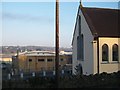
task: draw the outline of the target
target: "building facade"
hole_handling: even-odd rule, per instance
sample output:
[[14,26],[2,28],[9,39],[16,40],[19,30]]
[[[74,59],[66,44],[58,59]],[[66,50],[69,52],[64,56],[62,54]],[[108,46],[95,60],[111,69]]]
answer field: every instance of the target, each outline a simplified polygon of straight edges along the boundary
[[1,62],[10,63],[12,62],[12,55],[14,54],[1,54],[0,56],[0,60]]
[[[16,56],[13,56],[13,61],[12,59],[13,63],[13,67],[18,70],[20,71],[27,72],[32,72],[47,71],[54,71],[55,69],[55,54],[54,52],[46,51],[34,51],[32,52],[27,52],[23,54],[19,54],[16,58]],[[60,55],[59,59],[60,57],[59,64],[61,69],[65,67],[63,66],[66,66],[66,64],[71,64],[69,63],[70,59],[72,62],[72,54],[71,52],[67,53],[68,52],[63,52],[58,55]]]
[[120,18],[118,18],[120,11],[120,10],[116,9],[95,8],[93,8],[83,7],[82,5],[80,5],[78,10],[75,27],[74,31],[72,44],[73,54],[73,63],[72,68],[73,74],[79,73],[77,68],[79,67],[79,72],[82,74],[93,74],[105,72],[109,73],[116,72],[120,70],[120,29],[118,23],[120,20]]

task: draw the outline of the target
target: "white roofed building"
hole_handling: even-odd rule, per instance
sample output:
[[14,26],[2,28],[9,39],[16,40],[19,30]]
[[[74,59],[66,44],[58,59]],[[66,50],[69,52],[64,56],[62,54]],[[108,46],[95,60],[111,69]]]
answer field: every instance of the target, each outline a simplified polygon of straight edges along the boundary
[[[36,72],[45,70],[46,71],[53,71],[55,68],[55,52],[51,51],[32,51],[28,52],[19,53],[19,55],[17,55],[13,56],[12,60],[13,64],[13,67],[19,71],[20,70],[24,71],[25,72],[34,72],[32,71]],[[71,63],[72,59],[72,52],[67,52],[61,51],[59,54],[60,58],[59,56],[60,60],[59,59],[60,68],[63,69],[61,68],[67,64],[71,64],[72,62]]]

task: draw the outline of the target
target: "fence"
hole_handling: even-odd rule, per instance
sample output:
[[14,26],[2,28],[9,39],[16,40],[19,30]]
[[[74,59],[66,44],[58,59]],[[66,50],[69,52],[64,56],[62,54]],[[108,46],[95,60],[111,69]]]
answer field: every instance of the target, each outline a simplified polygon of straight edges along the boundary
[[[16,74],[13,72],[4,74],[2,77],[3,80],[12,80],[10,79],[15,80],[22,78],[25,80],[25,79],[29,79],[28,78],[37,76],[38,77],[54,77],[55,75],[55,71],[42,71],[38,72],[30,72],[24,73],[26,72],[20,72]],[[72,73],[73,72],[62,70],[61,70],[59,74],[61,76],[67,75],[71,75]]]
[[[60,77],[59,83],[59,87],[62,88],[88,88],[92,87],[91,88],[95,87],[96,88],[120,88],[120,71],[117,72],[109,74],[105,73],[104,73],[92,75],[76,75],[66,76]],[[33,77],[26,80],[23,80],[23,78],[19,78],[18,80],[9,79],[11,80],[3,80],[3,88],[54,88],[55,86],[55,78],[49,77]]]

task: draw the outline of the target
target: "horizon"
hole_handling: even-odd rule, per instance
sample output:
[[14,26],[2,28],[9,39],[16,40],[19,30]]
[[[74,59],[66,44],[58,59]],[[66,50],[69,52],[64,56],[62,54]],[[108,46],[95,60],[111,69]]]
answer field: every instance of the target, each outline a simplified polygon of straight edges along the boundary
[[[25,45],[27,46],[21,45],[22,46],[14,45],[8,45],[4,46],[0,46],[1,47],[46,47],[51,48],[55,48],[55,46],[42,46],[32,45],[34,46],[30,45]],[[61,48],[65,48],[72,49],[72,47],[58,47]]]

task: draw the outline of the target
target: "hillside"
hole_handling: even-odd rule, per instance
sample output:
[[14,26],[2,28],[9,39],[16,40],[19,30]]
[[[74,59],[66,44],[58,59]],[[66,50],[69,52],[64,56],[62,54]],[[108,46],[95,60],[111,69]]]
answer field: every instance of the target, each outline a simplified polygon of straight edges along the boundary
[[[1,54],[2,53],[3,54],[13,54],[17,52],[18,49],[20,52],[29,51],[37,50],[38,51],[54,51],[55,49],[55,47],[51,47],[41,46],[2,46],[1,48],[0,46],[0,51],[3,51],[1,52],[0,53]],[[62,50],[67,51],[72,51],[72,49],[71,48],[67,48],[62,47],[61,46],[60,51]]]

